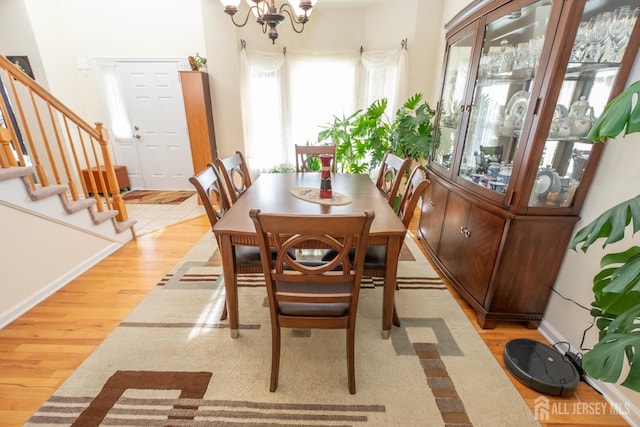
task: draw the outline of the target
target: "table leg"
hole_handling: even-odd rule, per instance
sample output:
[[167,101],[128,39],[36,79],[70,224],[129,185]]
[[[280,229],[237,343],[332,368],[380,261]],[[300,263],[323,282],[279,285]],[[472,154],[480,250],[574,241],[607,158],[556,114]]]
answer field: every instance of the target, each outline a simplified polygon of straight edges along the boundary
[[384,279],[383,292],[382,332],[383,339],[389,339],[393,318],[393,314],[395,302],[395,291],[397,279],[397,272],[399,256],[402,245],[403,236],[392,236],[388,238],[387,247],[386,274]]
[[220,244],[220,250],[222,261],[225,286],[226,300],[230,333],[232,338],[237,338],[239,335],[238,299],[233,248],[231,241],[231,236],[227,235],[222,235],[219,240]]

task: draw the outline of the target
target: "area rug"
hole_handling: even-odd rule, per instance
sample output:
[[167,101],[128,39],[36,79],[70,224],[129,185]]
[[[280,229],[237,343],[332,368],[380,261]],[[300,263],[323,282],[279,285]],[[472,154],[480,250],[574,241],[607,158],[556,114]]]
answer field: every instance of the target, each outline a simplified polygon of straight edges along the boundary
[[269,392],[270,362],[270,321],[262,275],[244,275],[239,278],[240,337],[231,339],[227,321],[219,321],[225,295],[215,237],[208,232],[171,272],[166,275],[141,303],[25,424],[29,426],[53,425],[206,426],[520,426],[538,425],[531,411],[412,239],[404,241],[415,260],[399,262],[399,287],[396,302],[402,326],[392,328],[390,340],[381,338],[382,287],[379,279],[368,278],[363,285],[358,312],[356,346],[356,395],[348,394],[344,330],[295,330],[283,333],[279,384],[276,392]]
[[123,195],[122,197],[125,202],[131,204],[180,204],[195,194],[195,191],[181,190],[133,190]]

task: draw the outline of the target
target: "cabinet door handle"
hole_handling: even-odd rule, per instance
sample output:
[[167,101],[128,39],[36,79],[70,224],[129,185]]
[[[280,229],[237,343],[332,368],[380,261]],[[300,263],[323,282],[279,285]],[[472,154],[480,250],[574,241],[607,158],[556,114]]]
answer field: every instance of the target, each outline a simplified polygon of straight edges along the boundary
[[472,107],[472,105],[470,104],[468,105],[466,105],[466,111],[469,112],[471,111]]
[[462,225],[460,228],[460,233],[464,235],[465,233],[465,229]]
[[435,207],[435,205],[433,201],[434,200],[429,200],[429,204],[431,207]]
[[468,229],[465,228],[465,229],[464,233],[463,233],[466,238],[470,237],[471,233]]

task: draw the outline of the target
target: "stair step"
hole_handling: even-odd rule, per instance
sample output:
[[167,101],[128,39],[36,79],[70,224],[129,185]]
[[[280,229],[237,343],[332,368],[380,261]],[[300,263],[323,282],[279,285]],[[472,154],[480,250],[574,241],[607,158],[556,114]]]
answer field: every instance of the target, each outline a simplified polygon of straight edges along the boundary
[[81,210],[90,208],[96,204],[96,199],[81,199],[76,201],[70,200],[66,200],[64,203],[66,212],[70,214],[81,211]]
[[134,235],[135,238],[135,232],[134,225],[138,222],[134,219],[127,219],[129,220],[121,221],[114,221],[115,228],[117,233],[121,233],[130,229]]
[[32,167],[12,167],[10,168],[0,168],[0,181],[23,177],[27,176],[32,173]]
[[35,190],[31,189],[28,183],[25,183],[28,190],[29,195],[31,199],[35,201],[44,199],[48,197],[63,194],[68,190],[68,187],[64,185],[52,185],[44,187],[37,185]]

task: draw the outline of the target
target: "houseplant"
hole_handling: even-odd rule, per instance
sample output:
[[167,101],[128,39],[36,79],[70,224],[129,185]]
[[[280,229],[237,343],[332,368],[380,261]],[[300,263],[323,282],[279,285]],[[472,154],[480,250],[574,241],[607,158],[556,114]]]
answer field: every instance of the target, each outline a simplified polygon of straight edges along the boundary
[[386,151],[391,151],[401,157],[411,157],[417,161],[428,157],[433,139],[433,122],[434,112],[427,102],[423,102],[423,94],[417,93],[407,99],[399,109],[393,122],[384,113],[388,103],[386,98],[375,101],[365,110],[359,110],[347,117],[341,117],[334,116],[334,121],[324,126],[324,130],[318,134],[318,143],[329,140],[337,147],[336,160],[341,170],[348,173],[364,173],[376,167],[382,160]]
[[207,59],[201,56],[200,56],[198,52],[196,52],[195,56],[189,56],[188,59],[190,66],[193,71],[198,71],[206,67],[207,61]]
[[[640,306],[640,246],[631,246],[622,252],[604,254],[600,263],[601,271],[594,277],[593,284],[594,299],[591,311],[599,331],[599,340],[592,349],[586,352],[583,357],[583,367],[589,376],[608,382],[617,382],[625,370],[626,376],[621,385],[640,392]],[[630,226],[635,234],[640,228],[640,194],[611,208],[576,233],[571,243],[571,248],[586,252],[590,245],[601,239],[605,239],[603,246],[624,240],[627,226]],[[631,85],[609,103],[586,138],[596,142],[603,142],[607,138],[617,137],[624,129],[625,135],[640,131],[640,80]]]

